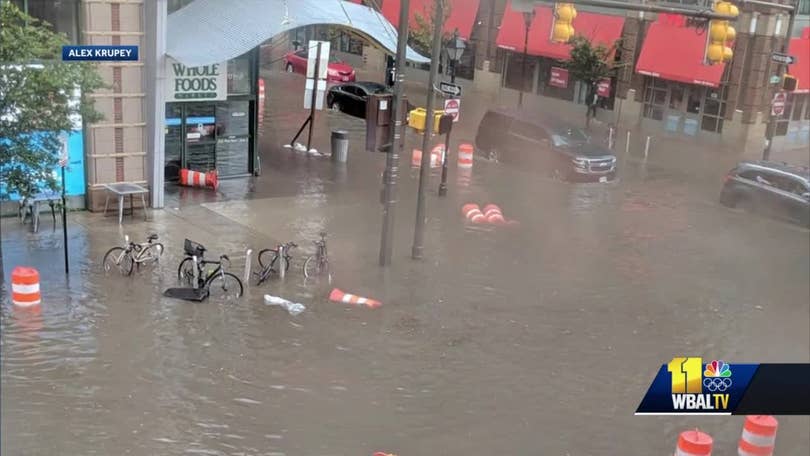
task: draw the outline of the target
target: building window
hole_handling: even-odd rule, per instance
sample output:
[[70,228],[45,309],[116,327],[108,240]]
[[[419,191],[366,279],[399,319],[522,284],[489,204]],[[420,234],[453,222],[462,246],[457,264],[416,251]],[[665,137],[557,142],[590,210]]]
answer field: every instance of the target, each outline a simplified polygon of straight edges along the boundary
[[717,133],[723,132],[722,131],[726,108],[725,97],[725,88],[721,89],[706,89],[703,110],[701,125],[701,130]]
[[337,41],[337,49],[341,52],[357,55],[363,55],[363,40],[359,39],[353,34],[344,30],[339,30],[339,33]]
[[810,0],[799,0],[798,4],[797,13],[799,15],[810,15]]
[[552,67],[563,67],[560,63],[554,60],[546,58],[538,58],[539,74],[538,94],[549,97],[556,98],[568,101],[574,101],[574,94],[576,81],[569,76],[567,87],[564,88],[550,85]]
[[523,73],[523,62],[524,56],[520,53],[510,53],[506,59],[506,66],[503,79],[503,86],[512,89],[526,91],[531,91],[534,74],[534,66],[536,62],[534,57],[528,56],[525,67],[525,76]]
[[643,113],[644,117],[650,118],[656,120],[663,120],[667,102],[668,87],[666,81],[656,78],[647,78],[647,84],[644,95],[644,108]]
[[50,24],[55,32],[64,34],[67,36],[69,43],[78,44],[78,0],[13,0],[13,3],[22,11],[35,18]]
[[801,120],[802,116],[803,109],[810,109],[810,107],[804,107],[807,103],[808,98],[808,94],[796,94],[793,106],[792,120],[797,121]]
[[251,77],[250,66],[250,58],[246,55],[228,61],[228,95],[249,95],[251,92],[250,75]]
[[168,0],[167,9],[168,15],[186,6],[195,0]]

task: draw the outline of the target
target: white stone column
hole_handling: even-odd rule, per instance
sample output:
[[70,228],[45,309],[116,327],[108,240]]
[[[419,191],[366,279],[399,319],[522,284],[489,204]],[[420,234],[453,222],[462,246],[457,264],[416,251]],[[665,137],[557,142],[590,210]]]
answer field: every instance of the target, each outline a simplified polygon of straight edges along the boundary
[[167,0],[151,0],[144,3],[145,44],[142,54],[145,62],[146,112],[146,147],[149,170],[149,182],[152,208],[164,208],[164,191],[165,135],[165,112],[166,106],[165,79],[167,8]]

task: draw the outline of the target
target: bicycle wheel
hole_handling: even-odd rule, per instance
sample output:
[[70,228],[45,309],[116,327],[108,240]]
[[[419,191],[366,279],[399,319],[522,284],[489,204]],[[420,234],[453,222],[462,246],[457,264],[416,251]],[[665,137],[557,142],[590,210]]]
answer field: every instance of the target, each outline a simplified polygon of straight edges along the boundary
[[154,243],[147,246],[144,250],[141,257],[141,262],[145,263],[158,262],[164,250],[164,246],[160,243]]
[[324,259],[319,260],[317,255],[311,255],[306,260],[303,267],[303,271],[305,278],[308,278],[321,275],[328,272],[328,260]]
[[178,279],[181,284],[194,285],[195,266],[192,257],[187,257],[182,260],[178,268]]
[[217,299],[228,300],[236,299],[242,296],[243,290],[243,286],[241,281],[236,275],[226,272],[224,273],[218,273],[208,280],[207,285],[210,297]]
[[131,274],[133,269],[134,261],[131,255],[122,247],[114,247],[109,249],[104,256],[102,264],[105,273],[108,273],[114,269],[116,269],[123,275],[127,276]]
[[258,252],[258,262],[262,268],[266,268],[274,264],[278,255],[277,250],[273,249],[264,249]]

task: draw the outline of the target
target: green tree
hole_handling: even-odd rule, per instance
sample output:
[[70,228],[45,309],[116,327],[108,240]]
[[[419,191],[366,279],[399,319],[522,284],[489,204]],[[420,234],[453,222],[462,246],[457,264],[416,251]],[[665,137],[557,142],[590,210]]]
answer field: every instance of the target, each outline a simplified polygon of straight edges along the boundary
[[[96,122],[101,118],[87,94],[104,85],[93,64],[85,62],[61,62],[62,45],[69,44],[65,35],[55,33],[49,24],[26,15],[11,2],[3,1],[0,10],[0,172],[4,191],[25,197],[37,192],[39,188],[59,190],[52,171],[57,164],[62,148],[61,133],[71,130],[72,120],[80,116],[87,122]],[[77,103],[73,97],[77,90],[82,94]]]
[[608,47],[601,45],[594,46],[591,41],[582,36],[576,36],[571,41],[571,59],[565,64],[571,76],[585,84],[588,88],[588,102],[589,108],[586,112],[586,127],[590,125],[591,113],[590,104],[591,98],[596,91],[597,83],[605,78],[610,78],[614,73],[617,67],[613,61],[617,44]]
[[[415,24],[409,29],[409,43],[413,49],[425,56],[430,56],[431,52],[432,40],[434,25],[437,18],[437,2],[442,2],[442,17],[439,19],[444,25],[451,12],[450,0],[434,0],[428,10],[415,12],[414,17]],[[444,44],[450,39],[451,35],[443,32],[442,43]]]

